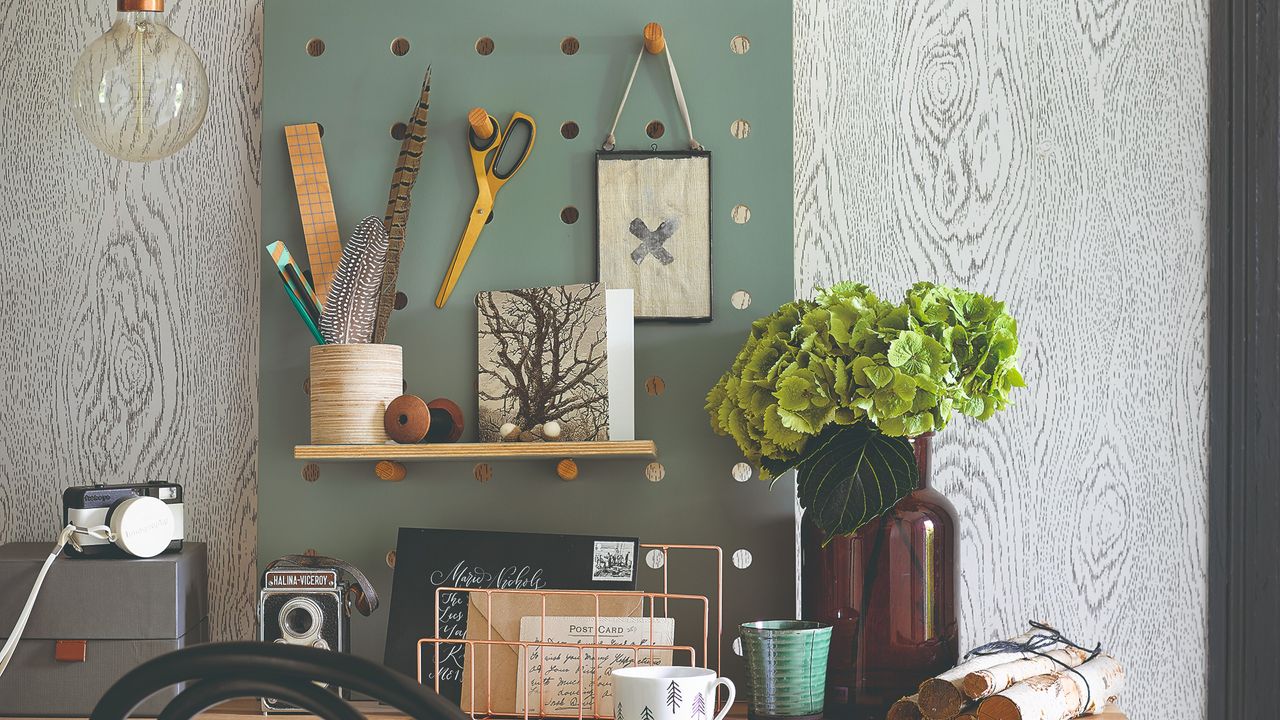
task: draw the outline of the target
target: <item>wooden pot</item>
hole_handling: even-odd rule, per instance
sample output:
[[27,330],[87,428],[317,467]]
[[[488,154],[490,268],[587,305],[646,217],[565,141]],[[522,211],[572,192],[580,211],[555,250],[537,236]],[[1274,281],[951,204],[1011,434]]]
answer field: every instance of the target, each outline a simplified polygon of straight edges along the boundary
[[403,392],[402,346],[386,344],[326,344],[312,346],[310,352],[310,419],[312,444],[383,444],[389,442],[384,426],[384,415],[387,405]]

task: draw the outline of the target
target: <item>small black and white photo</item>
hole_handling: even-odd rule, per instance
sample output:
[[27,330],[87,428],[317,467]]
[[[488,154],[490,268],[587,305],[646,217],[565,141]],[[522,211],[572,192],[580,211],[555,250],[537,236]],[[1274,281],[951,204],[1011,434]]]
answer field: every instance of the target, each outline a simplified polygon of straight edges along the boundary
[[607,581],[630,582],[634,576],[634,562],[635,544],[629,542],[607,541],[595,541],[594,545],[592,577],[592,581]]

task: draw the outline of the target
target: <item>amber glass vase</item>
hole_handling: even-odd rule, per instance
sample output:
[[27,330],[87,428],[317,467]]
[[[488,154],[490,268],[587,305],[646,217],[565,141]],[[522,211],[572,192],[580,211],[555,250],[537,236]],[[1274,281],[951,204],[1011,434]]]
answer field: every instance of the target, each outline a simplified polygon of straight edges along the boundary
[[889,705],[901,696],[913,694],[922,680],[952,667],[959,659],[956,596],[958,576],[958,529],[954,507],[942,494],[931,488],[932,433],[912,440],[920,478],[917,488],[886,513],[849,536],[832,538],[825,546],[826,534],[806,519],[802,524],[803,567],[802,574],[803,618],[831,624],[834,629],[830,647],[825,715],[829,718],[882,719]]

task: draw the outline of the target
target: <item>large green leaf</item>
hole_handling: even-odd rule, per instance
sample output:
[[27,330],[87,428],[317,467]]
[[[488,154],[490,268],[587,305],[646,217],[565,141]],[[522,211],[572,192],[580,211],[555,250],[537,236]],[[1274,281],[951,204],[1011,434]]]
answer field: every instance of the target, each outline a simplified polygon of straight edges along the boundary
[[910,442],[904,437],[888,437],[863,421],[849,426],[831,425],[806,445],[804,456],[797,465],[797,489],[801,505],[818,526],[831,536],[851,534],[866,523],[887,511],[899,500],[914,489],[918,481],[918,470]]

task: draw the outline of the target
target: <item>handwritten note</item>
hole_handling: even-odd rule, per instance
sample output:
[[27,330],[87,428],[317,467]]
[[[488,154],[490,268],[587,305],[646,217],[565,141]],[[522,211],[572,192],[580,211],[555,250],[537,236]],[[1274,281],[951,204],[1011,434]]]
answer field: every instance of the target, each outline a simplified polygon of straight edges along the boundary
[[[529,566],[507,566],[491,570],[462,561],[446,571],[442,570],[433,571],[429,579],[432,587],[460,587],[480,589],[502,589],[541,590],[547,587],[542,569]],[[468,593],[454,592],[439,593],[440,639],[462,639],[467,635]],[[442,643],[439,650],[440,679],[444,682],[462,683],[464,669],[465,644]],[[434,650],[428,646],[424,668],[434,668]],[[435,681],[435,673],[430,670],[424,670],[424,685]]]
[[[530,708],[541,708],[543,715],[578,716],[580,703],[582,714],[594,713],[595,706],[612,707],[612,669],[639,665],[671,665],[672,650],[601,650],[533,647],[528,650],[527,674],[525,657],[521,656],[517,676],[516,713],[524,713],[525,693],[521,683],[527,683]],[[674,640],[674,620],[670,618],[624,617],[592,617],[533,617],[521,617],[519,640],[626,646],[671,646]]]

